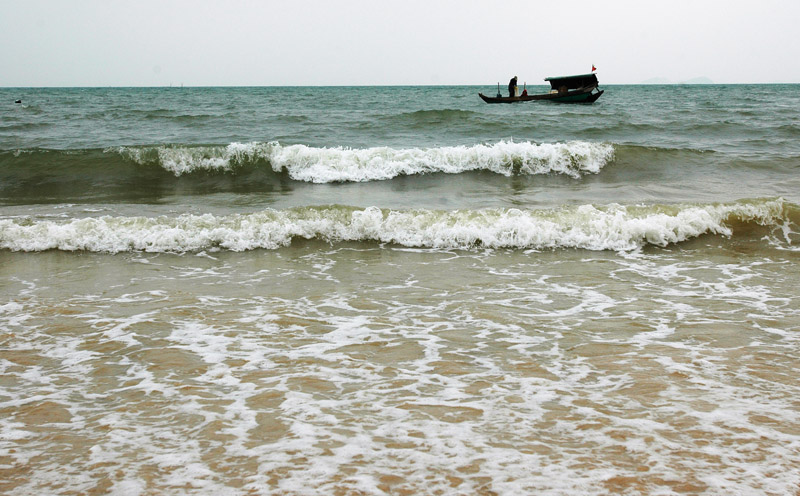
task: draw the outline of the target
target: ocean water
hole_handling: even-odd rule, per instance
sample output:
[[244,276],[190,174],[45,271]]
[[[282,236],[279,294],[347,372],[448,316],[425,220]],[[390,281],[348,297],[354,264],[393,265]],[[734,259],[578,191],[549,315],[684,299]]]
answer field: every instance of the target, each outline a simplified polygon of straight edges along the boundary
[[291,494],[500,494],[797,494],[800,484],[800,85],[602,86],[607,92],[592,106],[537,102],[487,106],[476,95],[488,87],[174,88],[0,89],[0,491],[4,494]]

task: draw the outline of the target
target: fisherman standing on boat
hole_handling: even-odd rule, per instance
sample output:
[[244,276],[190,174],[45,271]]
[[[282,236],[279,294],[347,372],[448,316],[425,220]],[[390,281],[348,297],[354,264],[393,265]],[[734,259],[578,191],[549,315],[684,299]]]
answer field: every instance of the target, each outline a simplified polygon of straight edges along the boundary
[[515,97],[516,95],[517,81],[517,76],[514,76],[510,81],[508,86],[509,96],[510,97]]

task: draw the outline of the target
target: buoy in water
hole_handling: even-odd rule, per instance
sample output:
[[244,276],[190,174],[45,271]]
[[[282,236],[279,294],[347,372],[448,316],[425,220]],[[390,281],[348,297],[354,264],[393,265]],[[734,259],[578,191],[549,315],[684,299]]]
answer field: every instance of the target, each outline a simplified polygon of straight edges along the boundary
[[22,103],[22,100],[20,99],[16,100],[15,99],[15,103],[20,104]]

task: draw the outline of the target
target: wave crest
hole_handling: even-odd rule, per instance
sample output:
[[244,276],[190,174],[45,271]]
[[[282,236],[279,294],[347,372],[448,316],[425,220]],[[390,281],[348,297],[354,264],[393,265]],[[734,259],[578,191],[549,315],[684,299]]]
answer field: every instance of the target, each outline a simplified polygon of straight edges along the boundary
[[65,221],[18,219],[0,219],[0,248],[17,251],[78,250],[115,253],[129,251],[164,252],[188,252],[212,249],[239,251],[258,249],[274,249],[291,244],[293,238],[317,239],[332,243],[347,241],[390,243],[404,246],[452,249],[491,248],[536,249],[577,248],[596,250],[630,251],[648,245],[665,246],[707,234],[732,235],[734,227],[744,223],[781,228],[788,240],[798,207],[778,199],[743,201],[728,204],[632,206],[611,205],[602,207],[589,205],[546,210],[495,209],[442,211],[436,210],[384,210],[374,207],[363,209],[341,206],[300,208],[224,216],[206,215],[183,215],[175,217],[108,217],[76,219]]
[[158,165],[177,176],[199,171],[233,171],[237,168],[249,164],[253,164],[269,158],[271,148],[276,145],[269,143],[232,143],[225,147],[213,146],[169,146],[145,147],[118,147],[105,149],[103,153],[116,153],[128,160],[141,165]]
[[189,147],[185,146],[133,147],[112,148],[104,151],[117,153],[138,164],[156,164],[178,176],[200,171],[235,171],[236,168],[261,162],[268,163],[275,172],[286,172],[292,179],[314,183],[355,182],[386,180],[399,176],[432,173],[448,173],[455,174],[469,171],[484,170],[506,175],[561,173],[577,178],[587,173],[597,173],[614,158],[614,147],[609,144],[574,141],[565,143],[543,144],[502,141],[494,144],[466,146],[398,149],[383,147],[359,149],[341,147],[323,148],[303,145],[282,145],[276,142],[233,143],[225,147]]

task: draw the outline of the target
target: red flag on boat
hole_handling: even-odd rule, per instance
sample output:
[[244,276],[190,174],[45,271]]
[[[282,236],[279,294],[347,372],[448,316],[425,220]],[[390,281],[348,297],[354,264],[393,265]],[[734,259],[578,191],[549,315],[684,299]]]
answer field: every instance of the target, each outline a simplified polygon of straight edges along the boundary
[[596,68],[593,64],[592,67],[592,72],[596,71]]

